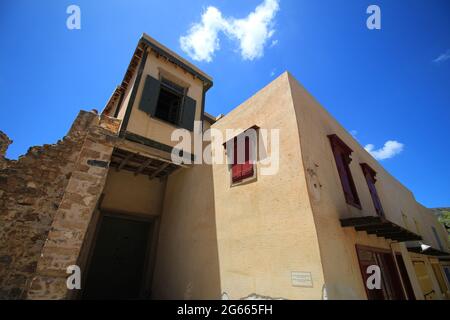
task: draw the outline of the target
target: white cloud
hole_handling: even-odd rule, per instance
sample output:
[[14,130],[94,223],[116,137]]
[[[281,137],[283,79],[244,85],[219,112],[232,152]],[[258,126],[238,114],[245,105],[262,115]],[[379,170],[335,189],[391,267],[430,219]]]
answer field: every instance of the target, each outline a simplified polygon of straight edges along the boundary
[[276,72],[276,68],[272,69],[272,70],[270,74],[271,77],[275,76]]
[[449,59],[450,59],[450,50],[449,48],[446,52],[440,55],[435,59],[433,61],[436,63],[444,62],[445,61]]
[[[245,18],[237,19],[232,17],[228,18],[224,18],[220,10],[212,6],[208,7],[202,15],[201,22],[193,24],[185,36],[180,36],[180,45],[183,51],[187,53],[193,60],[210,62],[213,58],[214,52],[220,49],[220,42],[219,37],[220,31],[229,38],[238,41],[241,56],[245,60],[251,60],[262,57],[264,53],[264,48],[267,42],[273,35],[275,31],[273,27],[275,16],[279,9],[279,0],[264,0],[258,7]],[[276,39],[272,44],[276,45]]]
[[277,46],[279,41],[276,39],[274,40],[272,40],[270,47],[271,48],[276,46],[276,44]]
[[372,144],[368,144],[364,147],[366,151],[368,151],[375,159],[380,160],[389,159],[402,152],[404,148],[404,144],[394,140],[390,140],[386,141],[383,147],[379,149],[374,150],[374,145]]
[[223,28],[223,19],[220,11],[214,7],[208,7],[206,11],[203,14],[201,23],[194,24],[189,31],[188,35],[180,37],[180,43],[182,50],[186,52],[193,60],[204,61],[211,62],[214,51],[219,49],[220,47],[218,36],[218,32]]

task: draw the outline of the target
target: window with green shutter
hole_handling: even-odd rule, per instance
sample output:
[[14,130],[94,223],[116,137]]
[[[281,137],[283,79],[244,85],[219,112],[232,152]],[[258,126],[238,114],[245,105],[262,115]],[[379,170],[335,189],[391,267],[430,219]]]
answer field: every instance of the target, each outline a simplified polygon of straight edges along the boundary
[[147,113],[149,116],[157,118],[186,129],[192,131],[194,126],[196,106],[196,101],[188,96],[187,95],[187,88],[182,87],[168,80],[163,78],[160,80],[154,78],[148,75],[145,82],[139,109]]

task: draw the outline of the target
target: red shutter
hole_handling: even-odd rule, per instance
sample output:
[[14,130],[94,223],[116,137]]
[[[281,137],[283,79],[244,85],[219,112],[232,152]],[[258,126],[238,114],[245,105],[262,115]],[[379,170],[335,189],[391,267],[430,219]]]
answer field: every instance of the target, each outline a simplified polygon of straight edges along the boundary
[[242,163],[242,179],[247,178],[253,176],[254,171],[253,170],[253,163],[251,163],[250,158],[250,141],[249,137],[245,137],[245,161],[243,165]]
[[[383,210],[381,206],[381,203],[378,196],[375,186],[371,180],[367,180],[367,183],[369,188],[374,205],[376,211],[379,215],[383,215]],[[367,179],[367,177],[365,178]]]
[[347,203],[361,209],[361,207],[355,184],[352,177],[349,165],[351,161],[350,154],[351,156],[352,151],[338,136],[334,134],[327,136],[330,140],[331,145],[336,164],[344,194]]
[[346,164],[343,156],[337,149],[335,152],[335,158],[338,171],[343,189],[345,197],[347,202],[354,202],[353,193],[352,194],[351,184],[348,176],[348,172],[346,168],[347,164]]
[[248,177],[252,177],[254,173],[254,169],[253,164],[250,158],[250,138],[245,136],[245,145],[244,152],[245,150],[244,159],[244,163],[240,164],[238,162],[238,152],[241,148],[238,148],[238,139],[234,137],[234,152],[232,168],[232,182],[238,182]]
[[234,146],[233,158],[232,171],[232,181],[235,182],[240,181],[242,178],[242,164],[239,164],[238,161],[238,157],[237,150],[238,152],[237,142],[237,138],[234,138],[233,144]]
[[361,164],[362,169],[369,189],[374,206],[376,211],[378,215],[383,216],[384,214],[380,199],[379,198],[375,185],[376,180],[375,178],[376,172],[366,164],[364,163],[365,164]]

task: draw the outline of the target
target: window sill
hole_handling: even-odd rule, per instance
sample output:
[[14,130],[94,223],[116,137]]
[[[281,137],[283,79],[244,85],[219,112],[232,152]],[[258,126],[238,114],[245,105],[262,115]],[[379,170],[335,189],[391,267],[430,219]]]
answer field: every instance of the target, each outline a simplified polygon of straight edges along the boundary
[[[150,118],[162,123],[170,126],[175,129],[184,129],[190,132],[193,132],[193,130],[186,129],[182,127],[177,124],[174,123],[167,120],[162,119],[156,116],[151,116]],[[195,121],[197,121],[196,118]]]
[[235,187],[252,183],[257,181],[257,177],[255,172],[254,175],[250,177],[242,179],[242,180],[234,182],[232,180],[230,187],[230,188]]
[[352,206],[360,210],[362,210],[362,206],[359,204],[347,201],[346,202],[347,204]]

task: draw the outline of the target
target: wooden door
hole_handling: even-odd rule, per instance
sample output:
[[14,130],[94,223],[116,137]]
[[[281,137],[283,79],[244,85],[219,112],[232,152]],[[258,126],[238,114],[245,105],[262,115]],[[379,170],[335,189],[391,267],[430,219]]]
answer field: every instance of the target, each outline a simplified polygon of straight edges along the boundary
[[403,259],[401,255],[402,254],[397,254],[396,257],[397,263],[399,267],[400,271],[400,273],[407,295],[408,300],[416,300],[416,298],[410,281],[406,267]]
[[418,260],[414,261],[413,262],[413,263],[417,277],[423,293],[424,295],[424,299],[427,300],[434,300],[436,297],[436,292],[434,291],[432,282],[430,278],[426,267],[425,262]]
[[150,230],[151,223],[147,221],[140,221],[127,219],[122,217],[108,216],[103,216],[94,248],[89,269],[87,276],[86,287],[83,291],[83,299],[136,299],[140,297],[144,276],[148,248],[150,236]]
[[[399,274],[396,268],[393,256],[388,250],[361,246],[357,245],[357,254],[364,286],[369,300],[404,300],[405,298]],[[367,279],[372,275],[367,273],[368,267],[374,264],[380,268],[381,276],[381,284],[380,288],[369,289],[367,285]]]

